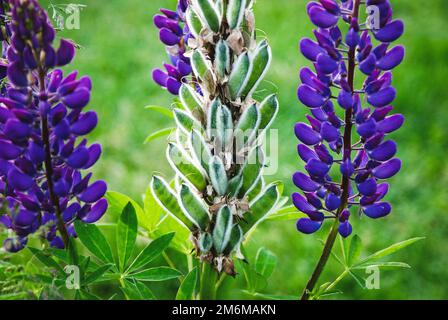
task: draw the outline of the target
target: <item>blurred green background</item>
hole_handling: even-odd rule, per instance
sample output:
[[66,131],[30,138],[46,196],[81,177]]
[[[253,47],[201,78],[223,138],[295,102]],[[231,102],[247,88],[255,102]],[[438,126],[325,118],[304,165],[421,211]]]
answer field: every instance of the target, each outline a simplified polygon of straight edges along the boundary
[[[420,1],[392,0],[396,17],[406,20],[406,35],[399,41],[407,47],[407,60],[394,72],[394,83],[399,93],[395,103],[396,111],[405,114],[407,120],[403,129],[394,134],[404,166],[402,172],[391,182],[392,188],[388,198],[393,204],[395,212],[384,220],[354,219],[354,230],[363,240],[366,252],[370,253],[395,242],[416,236],[426,236],[426,240],[411,247],[393,257],[394,261],[406,261],[413,269],[386,271],[381,272],[381,290],[361,290],[352,279],[343,280],[340,287],[345,294],[334,298],[362,299],[448,299],[448,256],[447,252],[448,230],[448,167],[446,159],[448,147],[448,31],[446,24],[447,0]],[[92,77],[94,85],[91,107],[99,113],[101,122],[91,138],[103,144],[104,155],[95,169],[96,177],[107,180],[111,189],[130,195],[135,199],[140,199],[154,171],[161,172],[169,177],[171,173],[164,156],[167,143],[162,139],[144,146],[143,141],[150,132],[169,126],[169,120],[144,109],[146,105],[171,105],[171,96],[152,83],[150,71],[167,60],[163,45],[158,41],[157,29],[152,25],[152,17],[160,7],[174,8],[176,0],[77,0],[74,2],[87,5],[81,14],[81,30],[63,31],[62,36],[72,39],[82,46],[72,67]],[[293,133],[294,122],[303,121],[306,110],[296,99],[299,67],[309,64],[297,51],[298,39],[312,36],[313,27],[305,15],[306,0],[258,0],[255,7],[258,35],[268,37],[273,50],[273,62],[264,87],[278,92],[282,110],[273,127],[280,129],[280,166],[277,174],[269,179],[283,179],[288,194],[294,191],[290,175],[303,167],[296,154],[296,139]],[[266,291],[271,294],[298,295],[313,269],[321,251],[320,239],[326,237],[327,231],[323,230],[314,236],[305,236],[295,231],[295,222],[264,223],[257,231],[249,248],[249,256],[254,256],[258,247],[265,246],[279,256],[279,264]],[[235,280],[228,279],[221,294],[221,298],[250,298],[237,291]],[[333,280],[341,270],[335,261],[331,261],[320,282]],[[157,289],[161,297],[174,298],[175,284]],[[54,0],[55,5],[69,2]],[[46,6],[50,1],[39,1]]]

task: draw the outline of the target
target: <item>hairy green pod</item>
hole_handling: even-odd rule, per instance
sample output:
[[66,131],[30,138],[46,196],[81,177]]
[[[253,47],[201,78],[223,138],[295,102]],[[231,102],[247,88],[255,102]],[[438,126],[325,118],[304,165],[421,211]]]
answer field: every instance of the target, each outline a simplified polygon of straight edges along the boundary
[[230,74],[228,86],[231,99],[236,100],[241,94],[246,86],[248,81],[251,68],[251,65],[248,53],[246,52],[239,56],[237,60],[234,64],[231,74]]
[[175,218],[188,228],[188,229],[193,230],[193,225],[189,219],[187,219],[178,203],[177,199],[177,195],[173,192],[167,182],[163,178],[156,176],[154,176],[151,182],[150,188],[156,202],[169,214]]
[[231,254],[233,251],[238,249],[244,238],[244,236],[242,228],[238,225],[234,225],[232,229],[229,241],[227,246],[225,250],[224,249],[224,254]]
[[264,165],[263,160],[261,147],[255,147],[250,153],[244,165],[241,170],[242,185],[239,191],[239,197],[244,198],[256,185],[261,176],[263,165]]
[[200,199],[198,195],[186,184],[182,184],[179,197],[180,195],[181,206],[182,210],[187,218],[195,225],[201,230],[205,231],[210,221],[210,217],[208,209],[206,205],[202,199]]
[[222,105],[219,99],[215,99],[211,104],[208,114],[207,131],[209,139],[217,141],[223,146],[229,146],[231,142],[233,135],[233,122],[231,113],[227,106]]
[[226,77],[226,74],[230,72],[230,48],[225,40],[221,40],[217,43],[215,51],[215,68],[217,75],[221,81],[222,80]]
[[241,116],[236,126],[234,135],[235,135],[236,144],[238,149],[242,149],[244,147],[249,143],[253,141],[253,140],[256,135],[260,121],[260,115],[257,105],[253,104],[246,109]]
[[183,180],[189,182],[200,191],[204,191],[206,187],[206,180],[200,169],[197,168],[193,163],[191,159],[187,156],[183,150],[179,148],[176,144],[170,143],[167,152],[167,158],[170,164],[177,174],[181,176]]
[[201,109],[203,104],[203,102],[202,97],[199,96],[192,86],[191,86],[187,84],[182,84],[182,85],[179,92],[179,97],[181,102],[185,109],[190,111],[192,114],[195,109]]
[[200,36],[203,26],[201,21],[195,12],[189,7],[186,12],[186,18],[187,24],[191,32],[196,39]]
[[209,165],[209,176],[214,189],[219,196],[223,196],[226,194],[228,187],[228,179],[224,164],[221,158],[217,156],[213,156],[210,160]]
[[201,165],[205,172],[209,172],[209,163],[212,156],[211,152],[205,140],[201,134],[198,131],[194,130],[190,133],[190,145],[194,157],[200,165]]
[[278,113],[279,109],[279,104],[278,99],[276,94],[272,94],[265,98],[261,103],[259,107],[261,117],[259,126],[259,130],[267,130],[271,126],[275,119]]
[[213,246],[213,239],[210,233],[201,233],[198,240],[199,244],[199,248],[202,253],[206,253],[210,251]]
[[241,94],[244,97],[251,96],[257,88],[259,84],[263,79],[269,68],[272,56],[271,48],[265,40],[259,44],[252,57],[251,62],[252,67],[251,69],[249,78],[245,87]]
[[244,14],[246,6],[246,0],[229,0],[229,2],[227,10],[227,19],[230,29],[235,30],[233,29],[238,29],[241,25],[244,18]]
[[174,109],[173,111],[174,115],[174,118],[177,125],[183,132],[187,134],[191,132],[192,129],[200,130],[202,126],[200,122],[196,119],[191,116],[186,112],[182,110],[178,109]]
[[193,7],[205,25],[203,25],[207,27],[215,33],[219,32],[220,26],[220,19],[218,9],[215,4],[212,0],[192,0]]
[[212,73],[211,68],[211,63],[200,50],[194,50],[191,59],[191,64],[193,71],[197,77],[203,81],[207,80],[207,75]]
[[220,208],[217,215],[216,222],[213,232],[213,242],[215,250],[218,254],[222,254],[229,242],[232,230],[233,224],[233,216],[228,206],[225,205]]
[[265,190],[250,203],[250,210],[244,216],[246,223],[242,225],[243,232],[246,234],[264,220],[271,212],[276,206],[280,198],[280,193],[277,184],[269,184],[265,189]]

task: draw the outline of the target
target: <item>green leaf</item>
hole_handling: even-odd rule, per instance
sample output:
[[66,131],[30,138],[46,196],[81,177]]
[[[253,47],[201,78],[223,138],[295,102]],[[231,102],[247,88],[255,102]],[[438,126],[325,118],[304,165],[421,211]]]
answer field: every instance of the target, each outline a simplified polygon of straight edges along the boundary
[[238,29],[241,25],[244,18],[244,16],[246,5],[246,0],[229,0],[229,2],[227,10],[227,19],[230,29],[235,30],[233,29]]
[[274,121],[279,110],[279,104],[278,100],[277,95],[273,94],[265,98],[261,103],[259,107],[261,118],[260,124],[259,125],[259,129],[262,130],[267,130],[271,126]]
[[167,117],[172,119],[173,117],[173,113],[171,109],[165,107],[152,105],[148,105],[150,106],[146,106],[145,109],[149,110],[154,111]]
[[35,248],[29,247],[28,248],[35,257],[43,264],[47,267],[54,270],[58,271],[59,274],[64,275],[65,275],[64,269],[51,257],[43,252]]
[[183,281],[178,291],[176,296],[176,300],[193,300],[195,296],[195,293],[197,285],[199,272],[198,271],[198,267],[195,267],[194,269],[190,271]]
[[85,286],[95,282],[99,279],[107,272],[112,268],[113,264],[106,264],[99,267],[94,271],[88,275],[85,279],[83,283],[83,286]]
[[215,63],[215,68],[218,76],[222,81],[226,76],[226,74],[230,72],[230,65],[231,67],[230,58],[230,48],[226,41],[222,40],[221,40],[217,43],[215,51],[216,52]]
[[236,100],[240,96],[246,85],[249,78],[249,74],[251,69],[251,65],[248,53],[246,52],[239,56],[237,60],[234,64],[233,69],[230,75],[229,80],[228,86],[230,94],[232,100]]
[[268,216],[276,206],[277,203],[280,197],[278,189],[276,184],[269,184],[266,188],[258,197],[251,202],[250,207],[250,211],[244,215],[244,220],[247,222],[242,224],[242,228],[245,235],[249,233],[252,230]]
[[149,290],[144,283],[130,279],[125,279],[124,283],[124,287],[121,288],[121,289],[127,298],[127,299],[132,300],[155,300],[156,298],[153,293]]
[[145,139],[144,144],[146,144],[152,141],[165,136],[169,136],[174,132],[176,128],[165,128],[152,133]]
[[357,261],[361,254],[362,248],[362,242],[359,236],[358,235],[354,235],[351,240],[349,252],[347,258],[347,265],[350,266]]
[[191,116],[186,112],[182,110],[178,109],[174,109],[174,115],[175,121],[177,125],[185,134],[189,134],[193,129],[200,130],[202,126],[201,126],[200,122]]
[[243,113],[240,118],[236,126],[234,135],[235,135],[236,146],[237,150],[243,149],[247,144],[252,142],[256,135],[257,131],[260,121],[260,116],[258,108],[256,104],[253,104],[247,108]]
[[227,174],[225,169],[224,164],[221,158],[217,156],[213,156],[210,160],[209,165],[209,176],[214,189],[219,196],[223,196],[226,194],[228,187],[228,181]]
[[152,268],[135,273],[130,274],[126,277],[141,281],[148,282],[166,281],[168,280],[175,279],[183,275],[180,271],[167,267],[155,267],[157,268]]
[[125,208],[124,208],[117,225],[116,235],[117,243],[117,247],[119,263],[120,270],[124,270],[131,256],[134,249],[137,237],[137,233],[138,225],[136,213],[134,208],[131,203],[128,203]]
[[390,255],[407,247],[421,240],[426,239],[423,237],[417,237],[415,238],[409,239],[392,245],[369,256],[358,263],[354,266],[358,266],[363,265],[367,263],[373,262]]
[[354,267],[352,268],[355,269],[365,269],[371,267],[376,267],[384,269],[406,268],[411,268],[411,266],[405,263],[401,262],[375,262],[370,264],[368,263]]
[[270,251],[265,248],[260,248],[257,253],[256,259],[255,262],[255,271],[260,274],[267,279],[271,276],[273,272],[277,265],[278,260],[276,256]]
[[218,212],[215,226],[213,230],[213,242],[215,250],[219,254],[223,253],[225,249],[229,242],[232,230],[233,224],[233,216],[228,206],[224,204]]
[[175,232],[171,232],[173,233],[166,234],[156,239],[146,246],[140,253],[128,268],[129,271],[135,271],[145,266],[158,257],[168,248],[175,235]]
[[269,215],[269,217],[267,217],[267,220],[278,221],[287,221],[296,220],[302,217],[304,217],[304,214],[299,211],[298,211],[296,207],[292,205],[284,207],[283,207]]
[[217,8],[213,1],[209,0],[192,0],[192,4],[194,9],[200,18],[207,27],[211,30],[216,33],[220,30],[220,22],[219,13]]
[[206,180],[202,172],[193,164],[192,159],[189,158],[182,149],[179,148],[176,144],[170,143],[167,152],[167,157],[170,164],[177,174],[182,177],[185,181],[189,181],[192,185],[196,187],[198,191],[204,191],[207,185]]
[[350,269],[349,273],[350,275],[355,281],[362,289],[365,289],[365,279],[358,275],[352,271]]
[[81,221],[75,221],[75,229],[78,236],[81,241],[86,248],[94,255],[99,259],[104,262],[109,263],[114,263],[112,252],[110,247],[106,239],[99,229],[95,225],[82,223]]
[[153,195],[155,199],[158,203],[163,209],[177,220],[181,222],[185,227],[191,230],[193,226],[192,222],[184,215],[182,210],[177,200],[177,195],[172,191],[170,187],[162,177],[154,176],[151,182],[151,190]]
[[180,192],[181,208],[187,218],[202,231],[206,229],[211,218],[210,217],[209,211],[207,206],[201,198],[186,184],[182,184]]
[[109,191],[106,195],[109,205],[107,213],[108,217],[113,221],[117,221],[119,218],[125,206],[130,202],[131,202],[136,212],[138,218],[143,217],[145,214],[144,210],[141,207],[137,202],[133,200],[129,197],[121,193],[113,191]]
[[143,198],[144,210],[144,215],[137,216],[139,225],[145,229],[150,232],[154,231],[154,230],[161,219],[165,212],[163,208],[158,204],[151,190],[149,185]]
[[240,94],[244,97],[251,96],[256,89],[257,89],[258,85],[263,79],[269,68],[271,62],[272,54],[271,49],[267,42],[268,41],[263,40],[258,46],[251,60],[251,66],[252,64],[250,75],[244,89]]

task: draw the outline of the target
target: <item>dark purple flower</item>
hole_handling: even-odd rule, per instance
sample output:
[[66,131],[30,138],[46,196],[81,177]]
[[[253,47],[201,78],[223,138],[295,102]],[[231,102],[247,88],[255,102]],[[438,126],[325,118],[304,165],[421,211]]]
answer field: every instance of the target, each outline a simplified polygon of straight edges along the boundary
[[165,9],[160,10],[162,14],[158,14],[154,16],[153,21],[154,25],[159,29],[159,37],[161,42],[166,45],[169,56],[172,64],[164,64],[165,70],[155,68],[152,72],[152,77],[155,83],[162,87],[167,89],[172,95],[178,95],[181,85],[192,72],[189,59],[185,54],[187,50],[188,41],[192,36],[186,23],[185,13],[188,7],[188,1],[184,0],[179,0],[176,12]]
[[[347,0],[343,1],[327,0],[311,1],[307,7],[307,12],[311,20],[318,28],[314,31],[315,41],[307,38],[301,40],[299,46],[301,53],[313,63],[315,71],[305,67],[300,70],[300,79],[302,83],[297,92],[300,102],[310,109],[311,115],[306,116],[310,125],[298,122],[295,127],[295,134],[301,143],[297,148],[300,158],[306,163],[305,168],[308,174],[298,172],[293,175],[293,183],[304,192],[304,196],[297,193],[293,194],[293,204],[301,211],[308,215],[309,219],[300,219],[297,224],[298,231],[309,234],[319,230],[323,221],[322,201],[329,215],[325,219],[339,219],[338,230],[342,237],[348,237],[352,232],[349,209],[359,205],[366,216],[374,219],[386,216],[391,212],[391,205],[383,200],[388,191],[388,184],[380,182],[392,177],[400,171],[402,164],[396,156],[398,147],[395,142],[388,139],[388,135],[401,127],[405,118],[399,114],[391,114],[393,110],[392,104],[396,97],[396,91],[392,85],[392,70],[404,60],[405,50],[403,46],[392,46],[391,42],[397,40],[404,32],[403,21],[393,19],[393,12],[389,0]],[[379,28],[370,30],[366,29],[359,19],[363,5],[377,5],[380,13]],[[355,89],[355,73],[358,77],[357,67],[365,76],[363,86]],[[347,23],[347,33],[343,35],[338,23]],[[340,180],[335,183],[333,173],[340,172]],[[358,135],[359,141],[353,140],[354,132]],[[339,170],[331,170],[333,166],[339,166]],[[339,109],[333,108],[337,104]]]
[[103,181],[90,182],[91,173],[83,177],[82,170],[90,168],[100,158],[101,146],[97,144],[87,145],[87,140],[82,137],[92,131],[98,123],[97,115],[92,111],[83,112],[84,107],[88,104],[92,87],[91,80],[87,77],[78,78],[77,72],[73,72],[65,76],[56,66],[65,66],[73,60],[75,53],[75,46],[70,41],[62,40],[56,50],[54,46],[55,31],[50,22],[46,13],[36,0],[10,0],[12,21],[6,30],[10,30],[10,46],[3,48],[9,62],[7,66],[8,83],[0,98],[0,208],[7,208],[8,215],[1,216],[0,222],[8,229],[12,230],[17,236],[5,239],[4,246],[7,251],[16,252],[24,248],[29,235],[38,232],[40,237],[47,240],[52,247],[64,248],[70,236],[73,236],[73,224],[76,218],[90,224],[100,219],[107,209],[107,202],[103,197],[107,188]]

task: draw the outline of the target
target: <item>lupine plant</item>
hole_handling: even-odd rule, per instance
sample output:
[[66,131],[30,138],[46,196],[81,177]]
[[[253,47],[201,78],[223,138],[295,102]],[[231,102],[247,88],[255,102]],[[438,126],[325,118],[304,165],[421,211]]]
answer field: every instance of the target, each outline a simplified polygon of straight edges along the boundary
[[[345,239],[352,233],[351,214],[356,212],[371,219],[377,219],[389,215],[392,209],[390,204],[384,200],[390,188],[386,180],[399,173],[402,163],[396,156],[397,146],[393,140],[388,139],[390,134],[400,128],[404,122],[403,114],[393,114],[392,104],[397,94],[392,85],[392,70],[404,60],[405,47],[391,45],[404,33],[403,21],[394,19],[390,0],[347,0],[343,1],[321,0],[307,4],[307,12],[313,24],[318,27],[314,31],[316,42],[306,37],[300,41],[300,52],[313,63],[315,72],[306,66],[300,70],[301,84],[298,89],[298,99],[311,111],[307,118],[310,124],[296,123],[295,133],[300,142],[297,153],[305,163],[306,173],[298,172],[293,175],[293,182],[304,194],[294,193],[292,199],[295,206],[309,217],[297,220],[297,230],[308,235],[317,232],[327,220],[333,223],[319,262],[302,295],[302,299],[309,299],[328,259],[338,234]],[[369,15],[368,24],[360,22],[364,4]],[[346,28],[339,27],[344,24]]]
[[[272,123],[278,111],[278,102],[275,95],[270,95],[260,102],[254,99],[254,94],[268,69],[271,61],[271,50],[266,40],[256,42],[252,1],[238,0],[221,1],[203,0],[188,1],[180,1],[178,8],[186,8],[186,12],[170,13],[167,17],[155,16],[155,24],[162,27],[160,34],[163,43],[174,45],[174,50],[171,46],[168,52],[179,52],[182,39],[188,38],[188,50],[183,56],[188,56],[193,71],[191,78],[184,78],[179,90],[179,101],[173,111],[176,124],[174,141],[170,142],[167,152],[168,161],[176,173],[176,177],[171,185],[158,175],[154,177],[151,184],[151,190],[158,204],[189,231],[195,254],[202,264],[201,279],[201,298],[213,298],[216,279],[219,272],[233,276],[236,274],[234,257],[244,258],[240,249],[243,242],[259,223],[271,215],[279,205],[282,184],[274,183],[265,186],[262,174],[265,163],[261,144],[263,135]],[[172,20],[185,15],[189,35],[182,34]],[[166,76],[156,69],[155,74],[156,82],[164,86]],[[173,42],[167,42],[167,38],[173,38]],[[167,80],[174,78],[172,73]]]
[[[0,100],[0,191],[1,211],[0,222],[11,231],[11,236],[4,241],[4,246],[7,251],[16,252],[24,248],[30,235],[36,233],[52,247],[67,248],[71,237],[77,235],[72,224],[77,219],[89,224],[98,221],[107,210],[108,203],[103,197],[107,189],[105,181],[91,182],[92,173],[83,175],[82,171],[91,168],[101,156],[101,146],[97,144],[89,145],[83,137],[94,129],[98,121],[96,113],[92,111],[82,112],[89,102],[92,85],[89,77],[79,77],[76,71],[65,76],[61,70],[56,68],[68,65],[75,56],[75,45],[69,41],[62,39],[55,49],[55,31],[46,13],[36,0],[9,0],[11,14],[2,16],[3,51],[7,60],[7,79]],[[2,1],[3,9],[7,3]]]

